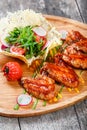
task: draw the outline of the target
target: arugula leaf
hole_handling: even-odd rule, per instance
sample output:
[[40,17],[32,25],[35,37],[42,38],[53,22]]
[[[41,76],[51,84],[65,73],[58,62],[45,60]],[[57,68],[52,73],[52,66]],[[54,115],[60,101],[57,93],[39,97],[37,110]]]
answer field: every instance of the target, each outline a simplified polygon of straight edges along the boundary
[[9,36],[8,36],[5,38],[6,42],[10,44],[11,45],[17,46],[23,48],[27,49],[26,50],[25,57],[30,58],[33,56],[38,56],[39,54],[43,54],[41,49],[43,45],[44,44],[42,38],[39,43],[36,42],[36,38],[32,29],[34,27],[32,26],[25,26],[27,27],[22,27],[16,28],[18,27],[14,28],[14,30],[10,32],[9,31]]

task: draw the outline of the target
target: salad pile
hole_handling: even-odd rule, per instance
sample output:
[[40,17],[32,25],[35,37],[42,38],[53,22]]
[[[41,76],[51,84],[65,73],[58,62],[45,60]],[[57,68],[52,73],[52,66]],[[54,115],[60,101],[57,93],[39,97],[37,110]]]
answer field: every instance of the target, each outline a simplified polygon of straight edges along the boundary
[[28,59],[33,57],[34,56],[43,55],[44,53],[44,49],[45,49],[44,47],[47,41],[46,35],[46,31],[41,27],[25,26],[27,27],[18,27],[20,28],[15,27],[13,31],[9,32],[8,36],[6,36],[4,40],[6,41],[4,42],[2,42],[2,47],[1,45],[2,50],[10,52],[16,54],[23,55]]

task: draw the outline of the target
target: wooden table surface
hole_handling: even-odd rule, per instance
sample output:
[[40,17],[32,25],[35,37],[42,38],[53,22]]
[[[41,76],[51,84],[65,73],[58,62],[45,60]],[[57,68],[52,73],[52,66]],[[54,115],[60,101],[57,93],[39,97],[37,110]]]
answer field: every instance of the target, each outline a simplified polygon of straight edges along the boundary
[[[14,118],[0,117],[0,130],[87,130],[87,100],[85,100],[83,101],[78,103],[72,106],[59,111],[58,111],[48,114],[35,117],[21,118]],[[87,23],[87,0],[0,0],[0,17],[6,16],[6,13],[9,11],[13,12],[19,9],[25,9],[30,8],[38,12],[43,12],[41,13],[47,14],[61,16],[74,19],[82,22]]]

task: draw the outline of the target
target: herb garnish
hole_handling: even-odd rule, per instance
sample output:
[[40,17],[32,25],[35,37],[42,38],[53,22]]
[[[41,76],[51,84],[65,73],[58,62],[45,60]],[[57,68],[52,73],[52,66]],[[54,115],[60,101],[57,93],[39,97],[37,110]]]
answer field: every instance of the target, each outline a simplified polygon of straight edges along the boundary
[[27,49],[26,50],[25,56],[26,58],[30,58],[34,56],[37,57],[35,56],[39,56],[38,55],[43,53],[42,49],[41,51],[43,44],[43,40],[42,39],[38,42],[40,43],[36,42],[36,36],[34,34],[33,29],[32,31],[33,27],[34,26],[27,26],[25,27],[18,27],[20,28],[15,27],[13,31],[9,32],[9,36],[8,36],[5,38],[6,42],[10,44],[12,46],[13,45],[19,47]]
[[36,107],[38,103],[39,99],[36,98],[36,99],[32,107],[33,110],[37,108]]

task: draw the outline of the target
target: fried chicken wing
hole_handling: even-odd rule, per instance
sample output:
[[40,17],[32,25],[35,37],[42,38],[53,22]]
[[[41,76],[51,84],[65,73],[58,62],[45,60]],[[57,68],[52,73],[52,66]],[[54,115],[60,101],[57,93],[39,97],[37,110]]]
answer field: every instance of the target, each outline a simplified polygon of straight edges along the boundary
[[71,30],[73,31],[69,32],[66,38],[65,43],[69,44],[73,43],[84,40],[87,40],[87,38],[83,36],[80,32],[76,31]]
[[68,46],[64,51],[62,55],[62,59],[67,63],[69,64],[67,65],[70,65],[76,68],[85,69],[87,69],[87,40],[83,41],[85,40],[81,41],[80,41]]
[[76,68],[83,69],[87,69],[87,55],[80,54],[76,53],[78,54],[68,54],[70,55],[63,54],[62,58],[67,64]]
[[72,45],[72,48],[78,50],[76,51],[80,51],[86,53],[87,53],[87,40],[81,40],[83,41],[76,42],[76,43]]
[[71,67],[69,67],[66,65],[61,61],[60,60],[59,64],[55,65],[57,64],[51,63],[47,63],[49,62],[44,63],[44,64],[40,72],[44,75],[44,74],[53,79],[57,82],[61,83],[68,87],[78,87],[79,81],[78,80],[78,76],[77,75]]
[[55,84],[55,81],[52,79],[48,77],[44,76],[39,76],[39,77],[35,79],[31,78],[27,78],[27,77],[21,80],[23,86],[27,91],[30,95],[31,94],[36,97],[41,99],[48,100],[49,100],[57,96],[58,92],[58,88]]

